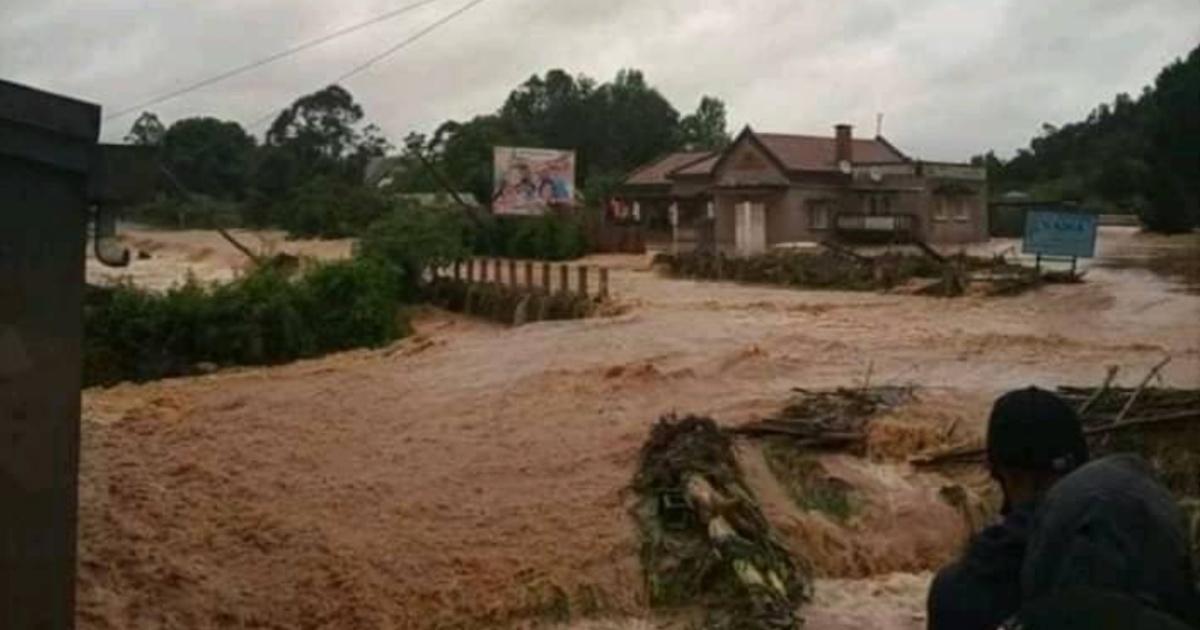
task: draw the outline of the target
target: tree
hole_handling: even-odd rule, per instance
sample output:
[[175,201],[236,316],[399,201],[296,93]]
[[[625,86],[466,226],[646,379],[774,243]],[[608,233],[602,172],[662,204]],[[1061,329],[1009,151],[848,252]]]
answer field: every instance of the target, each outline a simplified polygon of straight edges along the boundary
[[363,110],[348,91],[336,84],[302,97],[280,113],[266,134],[266,146],[283,149],[290,153],[298,166],[299,177],[310,177],[319,174],[337,175],[350,180],[361,180],[368,159],[385,155],[389,145],[376,126],[369,124],[362,126]]
[[494,146],[515,144],[513,135],[499,115],[477,116],[467,123],[447,122],[440,126],[427,146],[426,155],[433,155],[437,157],[436,165],[450,181],[452,186],[464,188],[485,203],[492,199],[492,163]]
[[166,131],[164,126],[156,114],[149,112],[143,112],[136,120],[132,126],[130,132],[125,136],[124,141],[129,144],[144,146],[157,146],[161,144]]
[[680,123],[683,143],[685,147],[695,150],[719,150],[725,148],[731,141],[731,137],[727,130],[727,114],[724,102],[714,97],[703,96],[695,113],[685,116]]
[[1151,101],[1150,150],[1147,160],[1150,166],[1148,198],[1150,203],[1142,218],[1153,229],[1166,232],[1177,232],[1191,229],[1200,223],[1200,46],[1192,50],[1186,60],[1178,60],[1167,67],[1157,77]]
[[[412,186],[408,190],[428,192],[432,183],[408,165],[416,162],[414,152],[420,150],[454,186],[468,190],[485,202],[492,194],[492,158],[494,146],[529,146],[569,149],[576,151],[576,175],[578,190],[603,191],[634,167],[680,147],[684,135],[678,111],[656,90],[647,84],[640,70],[623,70],[610,82],[599,84],[585,76],[573,76],[563,70],[553,68],[541,76],[534,75],[514,89],[495,113],[477,116],[467,121],[446,121],[427,139],[421,136],[402,153],[402,186]],[[723,103],[716,99],[703,99],[692,124],[696,140],[715,147],[726,140]]]
[[1116,94],[1111,105],[1102,102],[1081,121],[1058,126],[1045,123],[1036,137],[1009,161],[980,159],[987,164],[992,190],[998,193],[1014,189],[1026,190],[1036,196],[1081,198],[1088,206],[1116,211],[1138,211],[1147,228],[1165,233],[1193,229],[1200,221],[1200,121],[1200,46],[1183,59],[1174,62],[1162,70],[1152,85],[1145,87],[1136,99],[1125,93]]
[[256,145],[255,140],[238,123],[207,117],[182,119],[176,122],[163,134],[161,146],[161,161],[189,191],[224,200],[242,199],[246,195],[251,173],[252,156]]
[[589,139],[594,158],[587,175],[624,172],[679,147],[679,113],[658,91],[647,84],[643,74],[637,70],[620,70],[614,80],[599,87],[589,100],[589,113],[598,124],[591,130],[595,135]]

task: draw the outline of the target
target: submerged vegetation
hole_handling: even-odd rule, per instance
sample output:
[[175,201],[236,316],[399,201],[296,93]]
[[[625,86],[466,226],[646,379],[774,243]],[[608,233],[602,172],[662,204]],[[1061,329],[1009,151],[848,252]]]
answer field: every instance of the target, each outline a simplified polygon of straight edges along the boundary
[[90,289],[84,308],[84,382],[88,385],[109,384],[125,380],[146,380],[202,372],[223,366],[275,364],[352,348],[381,346],[410,333],[404,306],[422,298],[421,271],[431,264],[443,264],[466,256],[460,225],[452,215],[415,207],[394,206],[388,214],[374,222],[352,258],[333,262],[307,262],[301,265],[278,264],[276,259],[260,263],[229,283],[208,285],[191,278],[161,294],[126,284]]

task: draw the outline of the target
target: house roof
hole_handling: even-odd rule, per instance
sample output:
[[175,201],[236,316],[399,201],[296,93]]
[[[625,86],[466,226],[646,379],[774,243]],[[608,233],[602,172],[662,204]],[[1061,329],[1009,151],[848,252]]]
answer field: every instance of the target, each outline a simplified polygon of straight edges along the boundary
[[[758,143],[782,169],[789,171],[837,171],[835,138],[819,136],[769,133],[757,133],[747,128],[730,146],[736,145],[745,135]],[[635,170],[624,182],[628,185],[669,185],[676,176],[700,176],[712,174],[725,152],[699,152],[694,151],[669,154]],[[852,155],[854,163],[897,163],[909,161],[907,157],[881,136],[870,139],[852,139]]]
[[713,152],[703,151],[693,151],[689,152],[680,152],[669,154],[658,159],[635,170],[626,178],[625,183],[629,185],[668,185],[672,182],[667,178],[672,172],[682,167],[686,167],[695,162],[706,161],[706,158],[714,157]]
[[715,153],[707,157],[684,166],[674,171],[671,175],[685,176],[708,175],[712,173],[713,169],[721,154]]
[[[789,171],[837,171],[836,154],[836,139],[831,137],[767,133],[753,133],[760,141]],[[904,162],[908,158],[882,139],[852,139],[852,162],[881,163]]]

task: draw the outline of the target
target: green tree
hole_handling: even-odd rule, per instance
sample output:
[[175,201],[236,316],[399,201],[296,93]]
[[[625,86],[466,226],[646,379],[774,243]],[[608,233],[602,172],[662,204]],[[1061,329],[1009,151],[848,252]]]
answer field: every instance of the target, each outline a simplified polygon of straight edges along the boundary
[[360,182],[368,159],[386,154],[389,145],[376,126],[363,123],[364,111],[348,91],[338,85],[333,85],[300,98],[279,114],[266,134],[265,145],[289,152],[297,167],[296,177],[304,178],[319,174],[333,175]]
[[680,123],[683,144],[690,149],[697,150],[721,150],[731,142],[731,137],[727,129],[727,112],[724,102],[714,97],[708,96],[703,96],[695,113],[685,116]]
[[590,128],[589,148],[593,158],[586,175],[623,172],[680,147],[679,113],[657,90],[648,85],[641,71],[631,69],[620,71],[612,82],[601,85],[589,99],[589,114],[596,123]]
[[434,161],[453,186],[463,188],[485,203],[491,200],[493,182],[493,151],[495,146],[510,145],[518,142],[500,117],[495,115],[477,117],[465,123],[450,121],[440,126],[426,147],[426,156]]
[[161,147],[161,161],[189,191],[224,200],[242,199],[246,194],[250,178],[252,158],[256,142],[238,123],[208,117],[183,119],[174,123],[163,135]]
[[1116,211],[1138,211],[1148,229],[1166,232],[1190,230],[1200,222],[1200,97],[1200,46],[1183,59],[1177,60],[1162,70],[1152,86],[1146,86],[1136,99],[1125,93],[1117,94],[1112,103],[1099,104],[1083,120],[1058,126],[1044,124],[1039,135],[1007,161],[980,155],[979,163],[987,163],[991,190],[999,195],[1010,190],[1024,190],[1036,196],[1079,198],[1089,206]]
[[130,132],[125,136],[124,141],[129,144],[144,146],[158,146],[162,143],[166,130],[157,115],[151,112],[143,112],[136,120],[132,126]]
[[[678,111],[635,70],[623,70],[610,82],[599,84],[585,76],[574,76],[555,68],[541,76],[535,75],[513,90],[496,113],[478,116],[464,122],[450,120],[442,124],[430,138],[416,145],[456,187],[466,188],[482,201],[490,199],[492,191],[492,156],[494,146],[536,146],[575,150],[577,183],[580,190],[606,190],[611,182],[638,165],[680,147],[682,136]],[[723,105],[711,98],[708,104],[702,103],[697,129],[715,143],[722,129]],[[427,191],[430,182],[415,174],[409,182],[414,190]],[[594,179],[598,185],[588,187]]]
[[1166,232],[1177,232],[1191,229],[1200,223],[1200,46],[1192,50],[1186,60],[1178,60],[1167,67],[1158,75],[1151,100],[1150,151],[1147,160],[1150,166],[1148,197],[1150,202],[1142,218],[1153,229]]

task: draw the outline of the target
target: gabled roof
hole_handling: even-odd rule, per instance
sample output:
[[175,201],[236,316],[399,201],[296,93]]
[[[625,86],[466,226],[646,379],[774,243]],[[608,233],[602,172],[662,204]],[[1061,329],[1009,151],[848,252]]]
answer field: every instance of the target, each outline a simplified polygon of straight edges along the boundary
[[[836,157],[836,139],[831,137],[822,137],[816,136],[751,132],[789,171],[838,171]],[[871,139],[856,139],[852,139],[852,161],[858,163],[897,163],[907,161],[907,157],[881,138]]]
[[[836,157],[836,138],[793,134],[757,133],[747,126],[730,145],[730,149],[744,141],[752,143],[764,151],[777,168],[786,173],[805,172],[838,172]],[[880,136],[873,139],[852,139],[852,162],[881,164],[909,162],[909,158]],[[729,149],[711,159],[676,171],[676,175],[700,175],[714,172],[729,153]],[[708,171],[702,171],[701,167],[706,167]]]
[[[744,140],[752,142],[764,150],[775,165],[785,172],[838,172],[836,160],[836,139],[832,137],[754,132],[747,126],[730,145],[730,149]],[[633,171],[625,180],[626,185],[669,185],[677,177],[690,177],[711,175],[730,150],[718,152],[692,151],[669,154]],[[869,139],[857,138],[852,140],[852,159],[853,163],[882,164],[910,162],[910,158],[881,136]]]
[[625,185],[671,185],[671,180],[667,177],[677,169],[714,157],[714,153],[707,151],[690,151],[669,154],[636,169],[626,178]]
[[714,167],[720,157],[721,153],[714,153],[705,158],[697,161],[677,169],[669,174],[672,176],[702,176],[711,175]]

